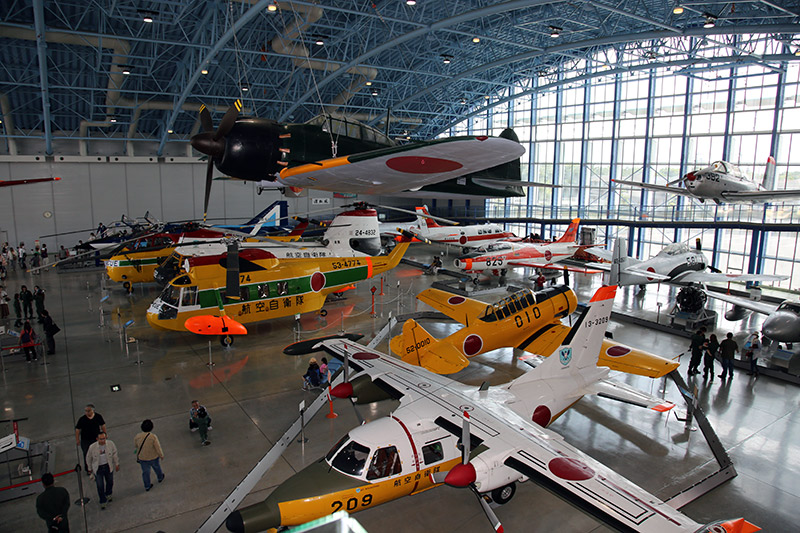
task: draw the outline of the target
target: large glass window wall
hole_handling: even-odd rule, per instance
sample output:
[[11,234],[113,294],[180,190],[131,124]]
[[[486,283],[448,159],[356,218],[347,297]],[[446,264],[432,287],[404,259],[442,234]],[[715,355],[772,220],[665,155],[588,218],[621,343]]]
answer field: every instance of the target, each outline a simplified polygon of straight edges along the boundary
[[[617,235],[633,240],[633,249],[647,259],[667,244],[699,238],[714,267],[733,272],[756,272],[787,275],[791,279],[775,284],[784,288],[800,289],[800,268],[795,268],[799,244],[797,231],[781,231],[772,225],[800,224],[800,202],[718,205],[672,194],[618,186],[614,180],[628,180],[675,186],[684,174],[718,160],[732,161],[749,177],[761,183],[769,156],[777,161],[774,188],[800,188],[800,62],[735,61],[739,48],[763,55],[793,53],[787,44],[768,36],[731,36],[705,40],[670,39],[656,43],[635,43],[626,50],[604,50],[585,61],[572,62],[566,69],[543,71],[496,96],[504,104],[491,106],[454,127],[450,132],[498,133],[512,126],[526,149],[522,166],[522,179],[556,185],[560,188],[528,188],[526,198],[486,200],[487,217],[609,219],[655,222],[725,222],[718,227],[705,228],[669,227],[633,229],[598,226],[598,240],[607,242]],[[508,226],[519,234],[535,232],[547,237],[560,234],[561,227],[520,222]],[[670,64],[690,57],[689,49],[696,61]],[[736,223],[751,225],[736,229]]]

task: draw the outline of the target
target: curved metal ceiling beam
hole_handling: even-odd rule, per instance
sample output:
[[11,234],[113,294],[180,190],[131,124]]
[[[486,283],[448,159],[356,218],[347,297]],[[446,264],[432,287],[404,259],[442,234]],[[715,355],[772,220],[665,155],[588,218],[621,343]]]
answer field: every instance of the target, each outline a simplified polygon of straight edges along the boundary
[[43,0],[34,0],[33,5],[35,30],[36,34],[38,62],[39,70],[43,116],[46,150],[46,155],[53,155],[50,104],[50,97],[47,73],[47,60],[45,36],[45,22],[44,15]]
[[213,59],[214,57],[234,35],[240,28],[248,23],[269,5],[273,3],[273,0],[261,0],[245,12],[217,42],[209,51],[206,55],[194,68],[194,72],[187,82],[182,92],[175,103],[173,110],[169,117],[162,133],[157,152],[157,156],[161,156],[168,135],[167,131],[173,128],[174,123],[186,99],[190,94],[192,89],[201,75],[202,66]]
[[[676,37],[675,33],[669,30],[654,30],[648,32],[629,34],[619,34],[600,38],[571,42],[547,48],[541,51],[526,52],[491,62],[462,72],[416,92],[411,96],[393,104],[392,108],[396,109],[437,89],[450,84],[457,80],[470,76],[501,66],[550,54],[555,54],[577,49],[643,41]],[[690,37],[737,34],[795,33],[798,25],[790,24],[780,24],[778,25],[754,25],[719,28],[690,28],[683,31],[679,36]]]
[[734,62],[738,64],[755,63],[764,61],[777,62],[800,61],[800,57],[790,53],[760,56],[759,58],[739,55],[733,56],[698,58],[691,58],[674,61],[640,64],[624,68],[617,68],[603,71],[599,71],[568,78],[559,79],[558,81],[526,90],[498,100],[489,105],[481,107],[465,114],[461,115],[455,120],[435,131],[432,136],[440,135],[450,128],[466,119],[483,113],[488,109],[504,104],[510,101],[521,97],[551,90],[557,87],[600,77],[605,77],[628,72],[635,72],[670,66],[689,66],[700,63],[717,63]]
[[553,0],[512,0],[507,2],[486,7],[444,19],[418,29],[386,42],[355,58],[336,71],[329,74],[316,84],[316,88],[309,90],[294,102],[281,116],[278,120],[284,122],[301,105],[334,79],[349,69],[382,52],[405,42],[453,25],[479,18],[517,9],[546,4],[554,4]]

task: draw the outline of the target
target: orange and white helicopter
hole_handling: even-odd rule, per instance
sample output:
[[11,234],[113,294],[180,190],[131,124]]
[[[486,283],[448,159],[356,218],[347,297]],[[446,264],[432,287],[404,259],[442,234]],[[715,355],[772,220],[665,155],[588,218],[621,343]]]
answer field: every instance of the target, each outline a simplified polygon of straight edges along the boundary
[[[410,319],[404,323],[402,334],[391,339],[390,350],[406,362],[422,366],[435,373],[446,374],[457,372],[469,364],[469,358],[504,347],[512,347],[533,354],[551,354],[560,346],[570,332],[570,328],[562,324],[560,319],[571,315],[577,308],[576,294],[567,286],[561,285],[534,292],[524,288],[493,304],[489,304],[431,287],[417,295],[418,299],[465,326],[441,340],[435,338],[417,321]],[[662,377],[678,367],[680,363],[604,338],[600,351],[598,364],[610,369],[653,378]]]
[[555,264],[571,257],[579,250],[587,248],[593,245],[580,245],[576,243],[577,231],[581,219],[575,218],[570,224],[562,237],[551,243],[500,242],[490,245],[486,249],[473,252],[458,257],[454,262],[455,266],[466,273],[481,273],[489,271],[496,275],[504,275],[509,267],[530,267],[538,269],[560,271],[566,270],[583,273],[600,273],[596,271]]
[[332,392],[337,398],[375,396],[374,391],[400,401],[400,406],[393,414],[352,429],[325,456],[283,482],[266,500],[231,513],[225,524],[230,531],[244,533],[301,524],[339,510],[354,512],[443,485],[472,490],[496,532],[504,529],[486,499],[505,504],[515,493],[516,483],[529,480],[553,492],[618,531],[654,533],[698,533],[751,532],[760,530],[742,519],[701,525],[564,441],[563,437],[546,427],[552,419],[542,413],[560,413],[593,389],[592,385],[605,378],[609,370],[597,366],[597,357],[611,312],[616,286],[600,287],[558,351],[533,370],[502,386],[467,386],[345,339],[321,341],[324,349],[354,373],[350,381],[337,385]]

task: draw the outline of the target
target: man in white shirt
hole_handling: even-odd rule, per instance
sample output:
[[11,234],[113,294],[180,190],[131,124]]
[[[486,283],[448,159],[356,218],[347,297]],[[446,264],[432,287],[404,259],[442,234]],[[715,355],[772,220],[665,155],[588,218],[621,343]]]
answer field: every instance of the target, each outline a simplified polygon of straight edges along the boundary
[[100,503],[101,509],[105,509],[108,502],[112,501],[113,481],[113,473],[119,471],[119,461],[117,448],[113,442],[108,440],[105,432],[100,432],[95,443],[90,446],[87,452],[86,459],[87,465],[91,476],[95,479]]

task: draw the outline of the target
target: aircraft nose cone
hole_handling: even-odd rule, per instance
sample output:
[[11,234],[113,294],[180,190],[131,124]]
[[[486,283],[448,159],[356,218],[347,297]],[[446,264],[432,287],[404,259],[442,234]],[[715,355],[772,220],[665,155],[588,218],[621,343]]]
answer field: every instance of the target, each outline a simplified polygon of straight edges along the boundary
[[225,151],[225,143],[224,139],[214,140],[213,136],[214,134],[210,132],[203,132],[192,137],[190,143],[196,150],[204,154],[214,157],[221,157]]
[[791,312],[783,311],[776,311],[767,317],[764,322],[762,328],[762,333],[774,341],[791,343],[800,341],[798,325],[798,317]]
[[233,511],[226,520],[226,528],[230,531],[236,533],[244,533],[244,523],[240,511]]
[[684,176],[684,180],[691,182],[693,182],[696,178],[696,176],[694,172],[689,172]]

